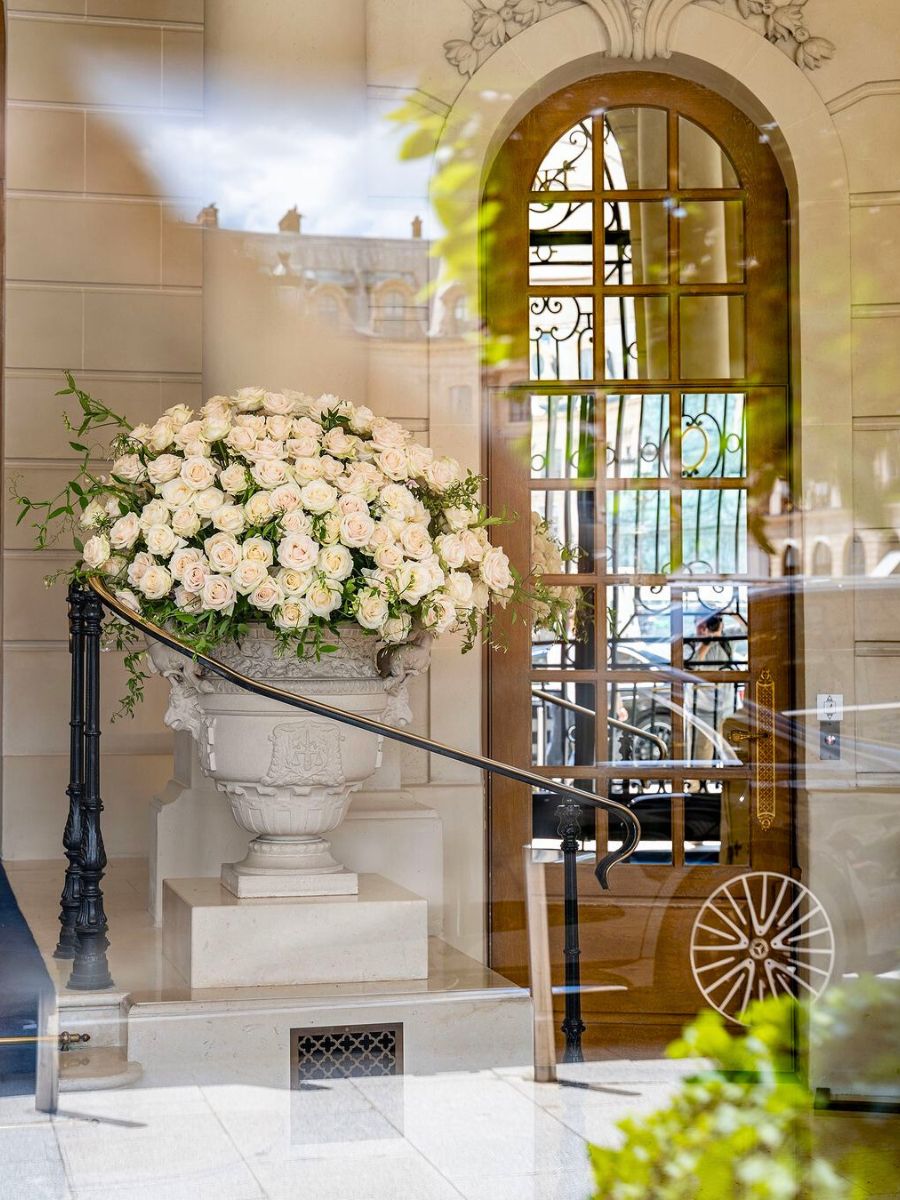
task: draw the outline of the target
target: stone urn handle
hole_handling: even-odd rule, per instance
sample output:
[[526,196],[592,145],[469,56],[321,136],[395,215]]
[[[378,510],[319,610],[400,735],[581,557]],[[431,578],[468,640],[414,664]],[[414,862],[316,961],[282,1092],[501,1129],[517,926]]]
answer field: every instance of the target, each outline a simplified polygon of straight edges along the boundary
[[396,645],[387,645],[378,652],[377,659],[378,670],[384,680],[388,703],[381,720],[386,724],[398,726],[410,724],[413,715],[409,703],[407,682],[411,679],[427,671],[430,665],[433,636],[428,630],[420,629],[410,641]]
[[164,718],[165,725],[171,729],[188,731],[199,743],[203,724],[203,715],[197,701],[198,695],[212,691],[210,684],[203,678],[201,668],[195,663],[157,641],[148,639],[148,659],[151,671],[166,678],[170,684],[169,702]]

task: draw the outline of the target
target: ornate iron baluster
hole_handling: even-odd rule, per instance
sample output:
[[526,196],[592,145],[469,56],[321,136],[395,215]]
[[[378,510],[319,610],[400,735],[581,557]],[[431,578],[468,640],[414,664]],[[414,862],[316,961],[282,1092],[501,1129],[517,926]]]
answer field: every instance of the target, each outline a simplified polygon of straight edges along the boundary
[[84,782],[84,636],[83,615],[86,593],[79,583],[72,581],[68,590],[71,669],[70,736],[70,765],[69,782],[66,792],[69,799],[69,810],[63,838],[63,845],[69,862],[61,895],[60,921],[61,929],[54,957],[62,959],[74,958],[76,945],[75,924],[80,902],[81,878],[82,794]]
[[577,870],[577,855],[581,832],[581,807],[574,799],[567,799],[557,808],[558,824],[564,864],[564,909],[565,931],[564,952],[565,974],[565,1016],[561,1026],[565,1039],[564,1062],[583,1062],[582,1035],[586,1027],[581,1014],[580,973],[580,951]]
[[100,793],[100,659],[103,607],[97,592],[91,591],[86,596],[83,607],[84,653],[85,657],[84,784],[81,799],[80,888],[79,904],[75,926],[76,942],[73,969],[67,986],[77,990],[97,990],[113,986],[107,963],[107,923],[100,884],[107,861],[100,826],[100,814],[103,808]]

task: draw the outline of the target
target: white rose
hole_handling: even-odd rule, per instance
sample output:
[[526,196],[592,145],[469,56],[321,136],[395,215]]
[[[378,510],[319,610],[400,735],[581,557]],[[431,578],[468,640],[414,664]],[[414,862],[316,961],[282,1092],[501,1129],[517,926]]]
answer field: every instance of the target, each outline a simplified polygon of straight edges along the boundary
[[244,507],[248,522],[252,526],[261,526],[271,519],[273,512],[269,495],[265,490],[256,493],[247,500]]
[[115,595],[118,600],[127,607],[136,612],[140,612],[140,601],[133,591],[129,589],[117,589]]
[[313,418],[321,420],[326,413],[333,413],[339,416],[347,416],[352,408],[352,404],[348,401],[342,399],[333,394],[328,393],[322,395],[315,399],[307,396],[306,410]]
[[293,421],[292,428],[293,436],[299,438],[310,437],[314,438],[317,442],[321,439],[323,432],[320,424],[308,416],[299,416]]
[[150,482],[157,486],[174,479],[179,474],[182,460],[179,456],[172,454],[163,454],[147,464],[147,474]]
[[167,449],[175,441],[176,427],[173,421],[164,415],[156,421],[149,431],[145,443],[154,451],[158,453]]
[[193,418],[194,414],[192,409],[187,404],[177,404],[165,410],[163,418],[177,430],[181,428]]
[[170,510],[164,501],[160,499],[154,499],[145,505],[141,511],[139,518],[140,527],[145,532],[154,525],[168,523],[170,515]]
[[441,634],[449,630],[456,623],[457,617],[456,611],[453,601],[446,595],[439,592],[428,597],[423,608],[423,623],[427,629],[431,629],[437,634]]
[[483,529],[467,529],[459,534],[464,548],[466,560],[471,563],[480,563],[489,544],[486,533]]
[[184,547],[175,550],[167,567],[176,581],[182,581],[185,572],[190,565],[205,561],[203,553],[198,547]]
[[304,594],[312,582],[313,576],[311,571],[303,571],[287,567],[282,567],[276,573],[275,577],[281,586],[285,594],[289,596],[299,596]]
[[141,531],[139,520],[135,513],[129,513],[116,520],[110,529],[109,538],[110,546],[116,550],[125,550],[133,546]]
[[199,419],[194,419],[181,426],[174,434],[174,442],[182,449],[188,444],[202,439],[202,421]]
[[267,417],[265,427],[267,436],[282,442],[292,434],[293,421],[289,415],[273,415]]
[[244,596],[252,592],[268,578],[267,566],[261,562],[249,559],[243,559],[232,572],[231,578],[236,591]]
[[414,605],[437,586],[430,569],[426,564],[418,562],[404,562],[394,574],[394,581],[397,592],[407,603]]
[[111,551],[110,540],[104,535],[93,535],[84,545],[82,556],[83,560],[87,566],[93,569],[97,569],[109,558]]
[[167,558],[177,549],[184,544],[184,540],[178,537],[169,525],[157,524],[152,526],[146,531],[144,536],[148,551],[155,556]]
[[179,536],[192,537],[198,532],[201,524],[201,519],[192,506],[188,505],[174,510],[171,516],[172,528]]
[[389,613],[388,603],[382,594],[376,589],[367,588],[360,591],[357,596],[356,617],[357,622],[365,629],[375,630],[380,629],[388,617]]
[[447,578],[446,585],[448,594],[457,607],[465,608],[471,606],[473,591],[473,581],[471,576],[464,572],[451,571]]
[[368,513],[352,512],[343,516],[340,522],[339,540],[346,546],[360,548],[368,544],[375,527],[375,523]]
[[170,591],[173,581],[172,576],[168,570],[161,565],[155,563],[148,566],[143,573],[138,585],[142,593],[150,600],[162,599]]
[[266,539],[258,536],[245,539],[242,546],[242,554],[245,559],[259,562],[267,567],[273,564],[274,556],[273,545]]
[[340,580],[346,579],[352,574],[353,568],[352,554],[344,545],[323,546],[318,555],[318,567],[329,579]]
[[426,467],[425,478],[430,487],[437,491],[442,492],[461,479],[462,471],[460,464],[455,460],[447,456],[435,459]]
[[176,606],[183,611],[188,612],[200,612],[202,607],[200,596],[196,593],[189,590],[183,585],[180,585],[175,588],[173,596]]
[[512,576],[510,570],[508,557],[500,547],[492,547],[485,552],[480,567],[480,574],[482,579],[491,591],[496,592],[506,591],[512,584]]
[[211,443],[223,440],[231,430],[232,424],[230,413],[222,412],[215,412],[205,416],[201,424],[201,435],[204,440]]
[[373,411],[368,406],[355,406],[349,415],[349,426],[354,433],[362,435],[368,434],[371,430],[375,417]]
[[179,477],[165,483],[160,490],[161,497],[167,506],[171,509],[181,508],[189,504],[193,500],[194,490],[183,479]]
[[128,435],[130,441],[143,445],[147,444],[151,431],[150,425],[144,423],[140,423],[132,429]]
[[302,499],[301,487],[297,483],[292,482],[281,485],[270,492],[270,502],[274,512],[286,513],[295,510],[300,506]]
[[222,504],[212,514],[212,523],[216,529],[228,533],[237,534],[243,531],[245,524],[245,516],[242,506],[231,504]]
[[274,615],[274,624],[279,628],[285,630],[299,630],[305,628],[310,622],[310,610],[303,601],[295,599],[287,599],[280,606]]
[[224,491],[233,495],[237,495],[246,490],[249,481],[246,468],[239,463],[235,462],[219,473],[219,483]]
[[272,459],[264,458],[254,463],[251,469],[251,476],[262,488],[273,489],[278,487],[290,481],[290,470],[287,463],[280,459]]
[[317,457],[319,453],[319,441],[316,436],[308,434],[288,439],[285,443],[285,452],[288,457],[295,459]]
[[396,570],[405,559],[400,545],[394,542],[378,546],[375,550],[373,557],[378,568],[384,571],[389,572]]
[[486,584],[480,580],[475,580],[473,583],[472,606],[482,612],[488,608],[490,601],[490,593]]
[[216,468],[213,461],[205,457],[187,457],[182,465],[180,475],[186,484],[194,491],[200,492],[210,487],[214,484],[216,477]]
[[202,458],[208,458],[210,451],[210,445],[204,438],[197,438],[184,442],[181,448],[185,458],[195,457]]
[[355,454],[360,440],[339,427],[334,427],[326,433],[323,439],[323,445],[328,453],[340,458],[349,458]]
[[266,579],[259,583],[257,587],[248,595],[249,603],[254,607],[264,611],[270,611],[282,603],[284,599],[284,595],[280,586],[275,579],[267,575]]
[[202,556],[200,560],[188,563],[182,575],[181,584],[186,592],[193,594],[200,594],[210,573],[209,563]]
[[323,480],[313,480],[302,487],[302,502],[305,509],[316,514],[323,514],[334,507],[337,499],[337,490]]
[[236,594],[232,582],[226,575],[209,574],[205,581],[201,593],[201,601],[203,609],[209,611],[223,611],[231,608],[235,602]]
[[296,402],[291,396],[280,393],[266,392],[263,397],[262,406],[264,412],[270,415],[292,415],[296,408]]
[[234,426],[250,430],[253,434],[255,439],[260,439],[265,437],[266,433],[266,419],[262,414],[240,413],[234,418]]
[[395,541],[395,537],[394,533],[387,522],[383,521],[376,522],[371,536],[369,545],[373,550],[383,546],[390,545]]
[[451,530],[455,532],[460,532],[471,526],[478,517],[477,509],[461,506],[452,506],[443,510],[444,517]]
[[407,447],[407,453],[409,464],[409,472],[411,476],[418,478],[424,477],[426,470],[434,458],[433,449],[414,442]]
[[98,499],[93,499],[86,506],[82,512],[80,518],[80,523],[83,528],[91,528],[95,526],[107,516],[105,507]]
[[255,411],[261,407],[266,393],[264,389],[259,387],[245,387],[238,390],[235,394],[234,399],[235,407],[241,412],[247,413]]
[[211,518],[216,511],[223,505],[225,498],[224,494],[218,487],[209,487],[195,494],[193,501],[193,506],[201,518]]
[[317,535],[322,545],[333,545],[339,541],[340,533],[341,517],[335,510],[317,518]]
[[320,457],[298,457],[294,463],[294,472],[296,479],[302,483],[307,483],[311,481],[322,477],[322,461]]
[[368,502],[372,501],[377,497],[379,487],[383,485],[385,480],[381,472],[370,463],[357,463],[351,465],[347,473],[337,481],[337,485],[343,493],[357,496]]
[[410,436],[402,426],[395,422],[385,418],[377,417],[372,422],[371,431],[371,440],[373,448],[378,451],[405,446]]
[[133,586],[137,586],[146,570],[154,561],[148,553],[142,551],[137,554],[128,568],[127,573],[128,580]]
[[257,438],[254,431],[243,426],[235,426],[230,431],[225,440],[227,446],[237,454],[245,454],[253,450],[256,444]]
[[205,540],[204,547],[211,566],[214,571],[223,574],[230,574],[242,559],[241,547],[232,535],[224,533],[218,533]]
[[368,504],[362,496],[351,494],[344,494],[339,497],[338,502],[338,511],[342,516],[346,516],[352,513],[359,513],[365,515],[369,514]]
[[416,499],[409,489],[398,483],[392,483],[385,486],[381,491],[379,497],[379,502],[385,515],[395,517],[402,520],[414,513],[416,504]]
[[452,570],[456,569],[464,565],[466,558],[465,547],[459,535],[455,534],[444,534],[438,536],[434,542],[435,549],[446,566]]
[[408,637],[411,630],[411,616],[407,613],[402,613],[400,616],[389,618],[380,629],[380,636],[383,641],[390,644],[403,643]]
[[252,450],[246,453],[246,457],[255,462],[272,461],[282,461],[285,457],[285,450],[283,440],[264,437],[257,440]]
[[339,584],[332,580],[319,579],[313,582],[307,591],[304,598],[307,606],[313,615],[327,618],[335,609],[339,608],[342,602],[342,590]]
[[283,514],[280,520],[280,527],[284,533],[294,532],[295,533],[312,533],[312,520],[309,514],[300,509],[287,513]]
[[343,464],[338,460],[328,455],[323,455],[319,460],[322,477],[331,483],[342,476],[344,469]]
[[407,556],[421,560],[430,556],[433,552],[433,546],[431,536],[426,527],[420,524],[406,524],[403,529],[400,536],[400,542]]
[[406,450],[401,447],[393,447],[380,452],[377,459],[378,465],[382,471],[387,477],[396,481],[401,481],[407,479],[409,475],[409,460]]
[[117,458],[112,465],[111,472],[114,477],[127,483],[136,483],[147,478],[147,472],[138,455],[133,453]]

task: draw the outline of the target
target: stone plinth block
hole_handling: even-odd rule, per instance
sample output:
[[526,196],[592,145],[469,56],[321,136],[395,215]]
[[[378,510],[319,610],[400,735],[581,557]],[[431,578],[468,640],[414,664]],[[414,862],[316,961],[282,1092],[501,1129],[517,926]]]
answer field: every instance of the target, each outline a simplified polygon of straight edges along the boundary
[[239,899],[214,879],[204,878],[166,880],[163,887],[163,952],[193,988],[246,987],[420,979],[427,978],[427,901],[380,876],[360,874],[358,895],[251,899]]

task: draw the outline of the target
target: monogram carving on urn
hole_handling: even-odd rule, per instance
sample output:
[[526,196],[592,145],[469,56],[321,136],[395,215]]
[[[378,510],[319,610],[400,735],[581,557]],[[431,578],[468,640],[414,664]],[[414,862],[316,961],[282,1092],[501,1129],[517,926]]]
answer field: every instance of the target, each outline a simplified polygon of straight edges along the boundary
[[[165,719],[170,728],[190,730],[197,743],[202,767],[228,799],[236,822],[255,836],[242,862],[222,865],[222,882],[230,891],[242,897],[354,894],[359,889],[356,875],[334,859],[326,835],[343,821],[353,796],[380,766],[382,738],[249,692],[155,642],[148,647],[152,664],[170,682],[170,702]],[[410,719],[405,680],[427,667],[429,640],[378,654],[379,642],[353,625],[342,628],[337,650],[317,660],[278,655],[275,637],[262,625],[252,627],[240,646],[229,644],[216,648],[215,659],[248,677],[387,724],[405,724]]]

